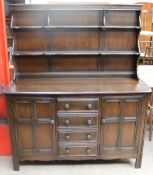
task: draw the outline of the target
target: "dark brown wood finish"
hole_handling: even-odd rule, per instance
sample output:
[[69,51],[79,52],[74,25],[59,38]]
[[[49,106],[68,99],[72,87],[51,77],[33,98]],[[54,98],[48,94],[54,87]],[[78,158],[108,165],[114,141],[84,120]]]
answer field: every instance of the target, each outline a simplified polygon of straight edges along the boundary
[[142,157],[144,137],[144,129],[146,117],[145,113],[147,103],[151,89],[142,81],[137,79],[137,62],[139,55],[139,48],[137,42],[140,29],[139,18],[141,7],[138,5],[78,4],[74,5],[70,4],[51,4],[49,5],[12,5],[12,21],[11,25],[13,33],[13,57],[15,68],[14,82],[11,82],[9,86],[5,87],[4,91],[7,101],[11,134],[14,170],[19,170],[19,162],[26,160],[40,160],[44,161],[51,160],[84,160],[128,158],[135,158],[136,162],[135,167],[140,169]]

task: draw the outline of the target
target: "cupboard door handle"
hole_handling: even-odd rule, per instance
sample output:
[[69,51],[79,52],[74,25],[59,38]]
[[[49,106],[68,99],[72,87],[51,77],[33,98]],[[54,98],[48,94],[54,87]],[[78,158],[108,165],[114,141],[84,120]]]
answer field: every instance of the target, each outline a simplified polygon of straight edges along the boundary
[[67,149],[65,150],[67,155],[70,154],[70,149],[69,148],[65,148]]
[[92,137],[91,134],[87,134],[87,138],[89,141]]
[[87,148],[86,151],[87,154],[90,154],[91,153],[91,149],[89,148]]
[[65,122],[66,125],[69,125],[70,123],[69,119],[68,121],[67,119]]
[[71,108],[70,107],[70,105],[68,104],[64,104],[64,108],[67,109]]
[[88,104],[87,107],[89,109],[93,108],[92,107],[92,104]]
[[67,135],[65,135],[65,139],[68,140],[70,139],[70,137],[67,133]]
[[106,124],[106,118],[103,118],[102,121],[103,124]]
[[92,124],[92,120],[90,119],[88,119],[87,122],[88,125],[91,125]]
[[52,124],[54,124],[55,122],[52,118],[50,122]]

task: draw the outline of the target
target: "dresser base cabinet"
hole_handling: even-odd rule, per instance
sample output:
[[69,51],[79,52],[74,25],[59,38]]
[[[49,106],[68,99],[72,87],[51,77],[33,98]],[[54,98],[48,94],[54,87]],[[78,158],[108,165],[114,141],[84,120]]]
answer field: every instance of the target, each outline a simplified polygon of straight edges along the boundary
[[46,161],[51,160],[88,160],[103,159],[136,158],[136,168],[141,167],[141,163],[143,144],[144,134],[145,112],[147,100],[147,95],[124,95],[86,96],[66,96],[62,97],[34,96],[22,96],[8,95],[7,100],[9,108],[9,120],[11,131],[12,144],[14,164],[14,170],[19,170],[19,161],[30,160],[42,160]]

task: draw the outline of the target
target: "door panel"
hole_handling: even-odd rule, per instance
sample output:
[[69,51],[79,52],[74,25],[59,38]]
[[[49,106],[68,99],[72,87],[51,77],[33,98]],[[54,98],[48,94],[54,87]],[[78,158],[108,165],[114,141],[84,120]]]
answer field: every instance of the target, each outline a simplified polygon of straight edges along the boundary
[[36,113],[36,115],[38,119],[41,118],[51,118],[49,117],[53,116],[54,110],[53,112],[54,108],[54,104],[50,103],[47,101],[36,101],[35,107]]
[[14,117],[17,118],[22,118],[20,119],[27,118],[32,118],[32,113],[33,111],[32,106],[30,100],[29,102],[25,101],[19,101],[21,102],[14,101],[16,102],[12,104],[13,106]]
[[137,107],[138,103],[137,105],[138,101],[136,100],[125,100],[124,107],[124,116],[133,117],[137,116],[137,111],[138,109]]
[[[21,97],[17,98],[11,98],[11,109],[13,113],[14,125],[15,132],[18,149],[22,151],[23,153],[28,151],[33,152],[34,155],[36,153],[32,151],[43,151],[44,153],[49,151],[50,153],[48,154],[53,155],[54,153],[55,145],[55,100],[51,98],[46,98],[40,97],[42,98],[34,97]],[[22,153],[19,154],[22,155]]]
[[121,143],[122,147],[133,147],[135,143],[135,138],[136,124],[135,122],[129,122],[131,123],[126,123],[122,124],[122,132],[121,130],[122,134],[122,138]]
[[52,149],[54,144],[53,142],[53,138],[52,140],[54,132],[53,127],[50,126],[50,124],[37,124],[36,129],[36,148],[39,149]]
[[118,99],[110,100],[110,99],[106,101],[108,102],[104,104],[105,114],[106,117],[111,118],[109,117],[114,117],[118,118],[120,111],[120,101]]
[[33,134],[32,125],[30,124],[18,124],[16,130],[17,128],[17,134],[16,132],[18,139],[18,148],[21,149],[31,149],[33,146],[33,136],[32,132]]
[[[116,147],[117,141],[117,137],[118,133],[117,132],[118,130],[117,123],[108,123],[104,125],[103,128],[103,132],[101,134],[103,135],[101,136],[103,139],[103,143],[102,141],[103,147],[103,148],[107,148],[107,146],[110,150],[112,147],[112,149]],[[105,139],[106,138],[108,139]]]
[[139,123],[141,115],[141,102],[143,97],[141,96],[107,96],[102,98],[102,104],[101,133],[100,131],[101,138],[100,153],[103,154],[110,154],[123,153],[132,153],[136,151],[137,147],[137,140],[139,128]]

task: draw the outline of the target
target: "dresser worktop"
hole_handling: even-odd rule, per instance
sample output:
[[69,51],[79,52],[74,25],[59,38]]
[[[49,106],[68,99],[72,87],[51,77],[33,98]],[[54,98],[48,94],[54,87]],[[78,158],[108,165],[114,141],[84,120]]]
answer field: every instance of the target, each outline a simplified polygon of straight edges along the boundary
[[54,94],[52,95],[61,94],[105,94],[112,93],[110,94],[131,93],[150,93],[151,91],[150,87],[145,83],[141,80],[139,80],[132,78],[29,78],[25,79],[27,78],[18,79],[15,83],[10,84],[9,86],[4,89],[4,93],[7,94]]

